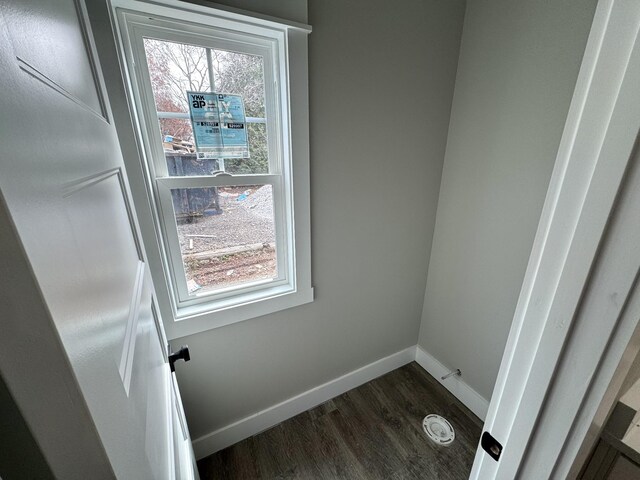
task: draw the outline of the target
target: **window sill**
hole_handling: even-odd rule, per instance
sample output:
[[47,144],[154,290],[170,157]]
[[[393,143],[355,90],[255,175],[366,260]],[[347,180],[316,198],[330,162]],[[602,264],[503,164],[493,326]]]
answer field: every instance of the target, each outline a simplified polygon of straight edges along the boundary
[[286,309],[313,302],[314,298],[314,291],[312,287],[296,290],[280,287],[281,293],[277,288],[272,291],[266,297],[263,290],[261,296],[247,295],[245,302],[235,299],[234,303],[229,305],[214,305],[210,303],[179,308],[175,314],[170,337],[176,338],[194,334],[244,321]]

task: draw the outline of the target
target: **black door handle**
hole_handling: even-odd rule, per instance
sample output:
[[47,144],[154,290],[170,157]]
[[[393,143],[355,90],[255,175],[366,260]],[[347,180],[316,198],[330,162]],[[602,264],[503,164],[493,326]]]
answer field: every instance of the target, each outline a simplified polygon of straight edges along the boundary
[[181,359],[187,362],[190,360],[190,355],[188,346],[183,346],[176,352],[172,352],[170,344],[167,351],[169,351],[168,360],[171,372],[175,372],[175,367],[174,365],[176,361]]

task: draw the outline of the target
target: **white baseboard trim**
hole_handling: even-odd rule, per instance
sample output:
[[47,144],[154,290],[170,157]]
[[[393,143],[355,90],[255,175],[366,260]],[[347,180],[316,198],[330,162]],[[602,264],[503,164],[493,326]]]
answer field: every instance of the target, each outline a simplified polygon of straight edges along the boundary
[[200,459],[263,431],[307,410],[411,362],[416,359],[416,347],[412,346],[371,363],[321,385],[313,388],[273,406],[198,438],[193,441],[193,447],[196,458]]
[[484,422],[489,406],[489,401],[482,396],[462,380],[460,377],[454,376],[442,381],[441,377],[452,370],[445,366],[434,357],[417,345],[415,361],[430,374],[469,409]]

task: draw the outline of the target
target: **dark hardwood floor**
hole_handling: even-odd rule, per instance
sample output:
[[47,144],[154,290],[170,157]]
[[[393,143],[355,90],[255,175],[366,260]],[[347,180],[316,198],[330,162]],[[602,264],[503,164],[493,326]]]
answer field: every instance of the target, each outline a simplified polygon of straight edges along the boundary
[[[346,393],[263,432],[199,461],[198,466],[202,480],[221,479],[386,479],[468,479],[482,426],[480,420],[419,366],[414,362]],[[447,447],[437,446],[428,439],[421,428],[422,419],[429,413],[437,413],[448,419],[455,429],[456,438],[453,444]]]

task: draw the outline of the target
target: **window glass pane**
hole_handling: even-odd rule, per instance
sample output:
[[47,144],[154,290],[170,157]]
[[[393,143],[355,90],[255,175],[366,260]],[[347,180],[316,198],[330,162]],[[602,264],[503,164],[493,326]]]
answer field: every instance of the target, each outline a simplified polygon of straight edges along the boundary
[[197,295],[232,286],[241,286],[257,281],[275,279],[277,274],[273,197],[271,185],[253,185],[255,186],[172,189],[172,197],[182,258],[190,295]]
[[[231,52],[219,49],[208,49],[201,46],[144,38],[144,45],[165,155],[170,174],[183,176],[207,174],[221,170],[238,174],[269,173],[264,82],[264,62],[261,56]],[[186,168],[180,174],[175,168],[174,156],[196,153],[196,144],[189,114],[187,91],[200,92],[211,92],[240,95],[244,105],[249,153],[247,158],[203,159],[206,166],[204,174],[199,168],[197,174]]]
[[225,159],[225,171],[235,174],[269,173],[267,142],[267,135],[266,124],[262,123],[248,123],[247,126],[249,141],[249,147],[250,157],[243,159]]
[[[163,139],[165,150],[174,150],[178,152],[196,152],[193,148],[193,132],[190,120],[187,96],[185,92],[189,90],[198,91],[208,91],[210,87],[207,62],[206,49],[198,46],[145,38],[144,43],[147,62],[157,111],[159,115],[159,125]],[[167,113],[181,114],[183,115],[166,115]]]
[[209,175],[219,170],[219,164],[217,159],[199,159],[195,153],[164,152],[169,176],[194,176]]

